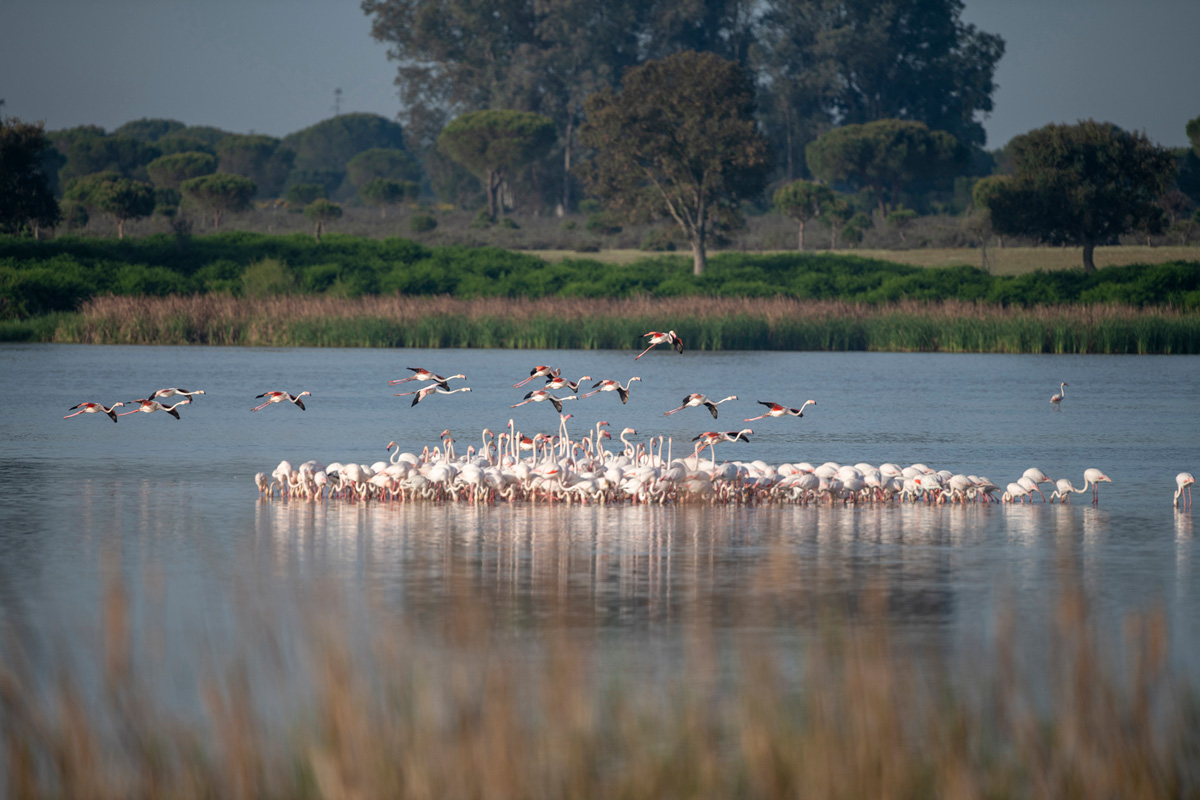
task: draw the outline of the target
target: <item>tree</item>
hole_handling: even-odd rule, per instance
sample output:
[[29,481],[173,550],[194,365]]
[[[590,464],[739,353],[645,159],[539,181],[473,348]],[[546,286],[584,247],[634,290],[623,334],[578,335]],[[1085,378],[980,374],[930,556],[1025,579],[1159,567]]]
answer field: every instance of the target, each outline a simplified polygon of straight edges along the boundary
[[285,198],[289,204],[300,207],[305,207],[318,199],[327,197],[326,186],[318,183],[299,183],[291,186],[288,190]]
[[110,171],[85,177],[76,182],[68,193],[67,197],[89,208],[111,215],[117,224],[118,239],[123,239],[126,221],[150,216],[156,208],[156,198],[153,186],[144,182],[130,180]]
[[404,182],[380,178],[375,178],[360,189],[360,194],[365,202],[371,205],[380,207],[381,219],[386,218],[386,211],[387,207],[398,204],[406,199],[415,200],[419,193],[419,185],[413,182]]
[[343,213],[342,207],[336,203],[324,198],[319,198],[308,205],[304,211],[305,215],[314,225],[314,235],[318,244],[327,224],[341,217]]
[[517,111],[475,111],[461,116],[447,125],[438,139],[438,149],[471,172],[483,182],[487,198],[489,215],[494,219],[503,208],[499,198],[500,189],[507,177],[526,165],[553,144],[556,135],[552,120],[540,115]]
[[[1003,191],[1011,180],[1010,176],[994,175],[977,180],[972,189],[972,197],[973,207],[970,223],[972,231],[978,235],[981,241],[981,264],[984,271],[989,271],[987,248],[988,241],[993,233],[993,226],[989,209],[993,197]],[[1000,246],[1004,247],[1001,239]]]
[[372,148],[361,152],[349,160],[345,165],[347,176],[354,187],[359,190],[376,179],[387,179],[395,181],[419,181],[421,177],[420,167],[406,151],[395,148]]
[[836,196],[832,202],[827,202],[819,218],[829,227],[831,239],[830,250],[837,250],[838,237],[843,227],[847,225],[855,213],[852,206],[842,198]]
[[1084,271],[1095,271],[1094,246],[1138,227],[1162,212],[1155,202],[1169,187],[1177,165],[1171,151],[1151,143],[1144,134],[1126,132],[1113,124],[1087,120],[1074,125],[1052,124],[1015,138],[1011,144],[1014,163],[1014,177],[985,199],[997,232],[1035,236],[1053,243],[1068,243],[1082,246]]
[[44,154],[53,148],[40,123],[25,123],[18,119],[0,117],[0,231],[17,232],[30,225],[36,234],[38,226],[52,226],[60,219],[60,209],[52,191],[50,176],[43,170]]
[[796,221],[799,227],[798,250],[803,251],[805,246],[804,236],[806,222],[820,216],[825,205],[833,201],[835,197],[834,192],[824,185],[801,180],[797,180],[785,185],[776,191],[773,197],[774,205],[779,212]]
[[768,146],[754,124],[754,88],[749,75],[737,64],[707,53],[683,52],[658,61],[651,61],[626,73],[620,94],[605,89],[589,97],[586,104],[587,121],[580,131],[581,141],[597,153],[583,169],[588,188],[630,219],[668,216],[676,221],[692,246],[694,274],[701,275],[706,265],[707,238],[723,223],[733,222],[739,202],[762,193],[770,166]]
[[809,167],[815,176],[828,183],[849,182],[859,187],[870,187],[875,194],[880,218],[886,218],[888,204],[885,198],[898,203],[903,187],[919,180],[936,180],[954,175],[965,162],[967,154],[954,137],[943,131],[932,131],[922,123],[886,119],[861,125],[848,125],[832,130],[808,145],[806,152]]
[[112,133],[116,136],[123,136],[147,143],[156,142],[164,136],[181,133],[186,127],[183,123],[176,120],[144,118],[126,123],[118,128]]
[[184,181],[181,187],[183,194],[213,213],[214,227],[219,230],[221,219],[225,212],[235,212],[248,208],[257,188],[253,180],[240,175],[218,172],[210,175],[197,177]]
[[113,171],[125,177],[139,180],[146,178],[145,166],[162,154],[156,146],[125,136],[108,136],[101,128],[86,126],[48,134],[66,160],[59,177],[64,185],[75,179],[102,172]]
[[901,207],[889,212],[886,218],[888,225],[896,230],[900,237],[901,242],[905,242],[905,231],[918,216],[915,210]]
[[295,159],[295,153],[278,139],[263,135],[228,135],[215,146],[218,158],[218,170],[223,173],[240,175],[251,179],[257,187],[256,191],[263,197],[276,197],[287,179]]
[[376,114],[362,113],[351,113],[335,116],[288,135],[283,140],[282,144],[295,152],[295,166],[299,169],[327,169],[344,171],[349,161],[359,154],[372,149],[405,150],[405,142],[401,125]]
[[216,171],[216,160],[212,155],[201,152],[183,152],[159,157],[147,165],[147,172],[156,186],[178,189],[184,180],[210,174]]

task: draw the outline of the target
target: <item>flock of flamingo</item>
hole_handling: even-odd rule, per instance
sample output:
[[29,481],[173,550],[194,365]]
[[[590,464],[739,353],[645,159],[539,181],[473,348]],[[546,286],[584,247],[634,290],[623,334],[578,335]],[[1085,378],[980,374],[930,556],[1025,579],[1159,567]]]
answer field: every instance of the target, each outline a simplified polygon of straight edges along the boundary
[[[561,369],[539,364],[514,389],[544,377],[546,383],[509,407],[549,401],[559,414],[558,434],[522,435],[510,418],[507,431],[482,430],[480,446],[458,456],[450,430],[442,431],[440,446],[426,446],[420,454],[402,451],[397,442],[388,442],[389,459],[371,464],[306,462],[295,468],[285,459],[271,472],[254,475],[261,496],[309,500],[456,501],[493,504],[498,500],[595,503],[811,503],[848,504],[906,502],[947,503],[1032,502],[1035,493],[1045,502],[1069,503],[1071,495],[1091,491],[1093,503],[1098,503],[1098,485],[1112,480],[1097,468],[1085,469],[1083,488],[1076,488],[1069,478],[1052,479],[1036,467],[1002,488],[985,477],[932,469],[926,465],[807,463],[767,464],[761,460],[716,462],[716,445],[750,441],[752,429],[704,432],[693,438],[694,446],[687,455],[673,456],[671,440],[660,436],[638,444],[628,440],[638,432],[628,426],[620,433],[621,449],[606,450],[605,441],[612,438],[603,420],[578,439],[571,439],[566,426],[574,415],[562,413],[563,403],[613,391],[627,404],[636,375],[624,383],[602,378],[580,395],[591,375],[572,381],[561,376]],[[87,413],[105,413],[116,422],[121,415],[162,410],[179,419],[177,409],[205,391],[167,388],[134,402],[140,407],[117,415],[121,402],[108,407],[92,402],[77,404],[64,419]],[[445,376],[411,366],[412,375],[387,382],[393,386],[415,381],[428,382],[420,389],[393,394],[413,397],[413,407],[432,395],[471,392],[470,387],[449,388],[450,381],[466,379],[464,374]],[[705,407],[716,420],[721,404],[739,399],[735,394],[715,401],[697,392],[684,397],[680,406],[663,412],[667,417],[690,408]],[[806,400],[799,408],[758,400],[767,411],[744,422],[787,416],[800,418],[815,400]],[[250,410],[256,411],[288,401],[305,410],[302,398],[312,393],[271,391],[256,396],[265,401]],[[683,341],[671,331],[645,333],[649,345],[634,358],[638,360],[659,343],[683,353]],[[1192,474],[1178,473],[1174,505],[1191,507]],[[1068,383],[1062,382],[1050,402],[1059,410]],[[183,397],[172,406],[161,405],[156,398]],[[1055,485],[1048,498],[1040,488],[1043,482]],[[568,388],[570,396],[550,394]]]

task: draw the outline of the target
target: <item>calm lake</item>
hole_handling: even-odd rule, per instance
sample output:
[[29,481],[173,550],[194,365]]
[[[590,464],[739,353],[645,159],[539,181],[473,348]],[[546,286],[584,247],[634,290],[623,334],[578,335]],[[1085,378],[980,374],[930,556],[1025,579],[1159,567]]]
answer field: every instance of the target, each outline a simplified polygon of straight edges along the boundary
[[[33,654],[49,663],[98,647],[104,587],[114,578],[127,590],[135,635],[156,642],[171,675],[166,691],[191,692],[197,664],[231,652],[248,616],[276,613],[253,597],[284,597],[307,586],[331,587],[352,606],[384,606],[419,625],[443,623],[452,590],[465,586],[488,603],[502,632],[520,638],[533,622],[561,626],[659,666],[683,627],[697,619],[728,635],[750,630],[785,639],[805,634],[829,607],[851,609],[866,589],[882,588],[894,627],[916,650],[955,658],[985,640],[1002,604],[1037,631],[1066,585],[1080,585],[1117,642],[1125,615],[1162,606],[1169,622],[1173,663],[1195,684],[1200,682],[1200,567],[1191,512],[1172,507],[1176,472],[1200,473],[1200,358],[832,353],[673,353],[661,346],[635,362],[634,351],[559,351],[252,349],[2,345],[0,349],[0,487],[0,623],[36,643]],[[570,380],[641,377],[625,406],[613,392],[566,404],[574,437],[605,419],[613,434],[633,426],[636,441],[668,436],[674,455],[687,454],[700,431],[754,428],[750,442],[718,446],[718,460],[913,464],[986,476],[1002,487],[1031,466],[1083,486],[1083,469],[1097,467],[1111,477],[1095,507],[1081,494],[1070,505],[681,508],[405,505],[261,501],[252,479],[281,461],[386,461],[389,440],[417,453],[451,429],[462,454],[484,429],[555,432],[560,419],[548,402],[509,408],[542,381],[512,388],[539,364],[557,365]],[[117,425],[98,413],[62,420],[75,403],[131,401],[164,386],[206,390],[174,420],[163,413],[126,415]],[[386,381],[408,375],[407,366],[466,375],[473,392],[431,397],[414,407]],[[305,412],[287,402],[251,414],[256,395],[270,390],[310,391]],[[663,416],[692,391],[717,399],[734,394],[715,421],[703,407]],[[815,399],[803,417],[741,421],[764,410],[757,400],[797,406]],[[1069,384],[1060,411],[1048,402],[1063,380]]]

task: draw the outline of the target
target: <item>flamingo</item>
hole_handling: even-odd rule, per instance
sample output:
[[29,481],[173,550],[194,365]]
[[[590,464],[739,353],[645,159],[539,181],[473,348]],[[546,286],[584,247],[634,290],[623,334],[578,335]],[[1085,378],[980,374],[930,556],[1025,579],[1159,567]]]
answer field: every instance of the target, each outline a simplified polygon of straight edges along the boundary
[[744,429],[740,431],[727,431],[721,432],[711,431],[700,434],[691,441],[698,442],[695,452],[696,456],[706,447],[710,448],[714,469],[716,465],[715,456],[715,444],[721,442],[750,441],[748,435],[753,433],[752,429]]
[[471,392],[471,387],[462,387],[451,390],[446,388],[444,384],[434,382],[428,385],[419,390],[401,393],[394,393],[394,396],[401,396],[416,395],[413,400],[410,407],[412,407],[416,405],[431,394],[452,394],[460,392]]
[[575,395],[565,398],[559,398],[549,394],[546,390],[533,390],[527,394],[521,402],[511,405],[510,408],[515,408],[530,402],[537,402],[550,401],[558,413],[562,412],[562,400],[575,399]]
[[572,382],[558,375],[547,376],[547,383],[542,388],[548,391],[553,391],[564,388],[569,388],[573,393],[578,392],[579,386],[583,381],[592,379],[587,375],[581,377],[578,381]]
[[1183,498],[1183,507],[1190,507],[1191,503],[1190,492],[1191,494],[1191,486],[1195,483],[1195,479],[1191,473],[1185,472],[1181,472],[1176,477],[1176,481],[1178,488],[1174,496],[1174,506],[1179,507]]
[[1071,493],[1083,493],[1087,491],[1087,487],[1080,489],[1076,489],[1068,478],[1061,478],[1056,481],[1056,491],[1052,492],[1050,499],[1052,501],[1057,497],[1060,503],[1069,503]]
[[800,408],[789,408],[776,403],[765,401],[757,401],[762,405],[767,406],[769,410],[765,413],[757,417],[745,419],[746,422],[754,421],[768,417],[777,417],[788,415],[798,417],[802,417],[805,409],[810,405],[816,405],[815,401],[810,399],[806,401]]
[[85,402],[72,407],[69,410],[81,409],[75,413],[64,416],[63,420],[86,413],[105,413],[116,423],[118,414],[114,414],[114,409],[126,405],[122,402],[113,403],[113,406],[106,408],[102,404],[90,402]]
[[1085,483],[1084,489],[1086,490],[1090,484],[1093,494],[1093,504],[1098,503],[1098,488],[1097,484],[1101,482],[1111,482],[1111,479],[1098,469],[1094,468],[1089,468],[1084,471]]
[[736,395],[726,397],[718,401],[712,401],[702,394],[696,393],[688,395],[684,398],[680,407],[664,412],[664,415],[671,415],[687,408],[694,407],[702,405],[708,408],[714,419],[718,417],[718,405],[725,402],[739,399]]
[[256,396],[256,399],[263,398],[268,398],[263,403],[258,406],[251,409],[253,411],[257,411],[271,404],[282,402],[286,400],[292,402],[302,410],[306,410],[301,398],[304,396],[311,396],[311,392],[306,390],[297,395],[292,395],[286,392],[274,391],[266,392]]
[[520,388],[536,378],[543,377],[556,377],[560,374],[560,370],[544,365],[540,365],[533,368],[530,372],[530,376],[518,383],[513,385],[514,388]]
[[154,400],[146,399],[131,401],[131,403],[140,403],[139,408],[116,415],[121,416],[140,412],[151,413],[158,410],[162,410],[179,420],[180,418],[179,414],[175,409],[179,406],[191,403],[191,398],[185,398],[171,406],[166,406]]
[[174,396],[183,396],[190,397],[194,395],[201,395],[205,394],[205,390],[187,390],[176,388],[166,388],[157,390],[149,395],[149,399],[154,400],[160,398],[168,398]]
[[675,332],[672,330],[665,333],[653,331],[643,334],[643,338],[650,337],[648,341],[648,345],[642,352],[635,356],[635,360],[639,359],[651,349],[659,344],[668,343],[679,353],[683,354],[683,343],[681,338],[677,336]]
[[641,377],[631,377],[624,387],[617,381],[605,379],[593,384],[593,391],[587,393],[581,396],[584,399],[600,392],[611,391],[616,391],[620,397],[623,404],[627,403],[629,393],[629,389],[633,381],[641,381]]
[[[1027,469],[1023,474],[1022,477],[1032,482],[1031,491],[1037,491],[1044,501],[1047,500],[1045,496],[1037,485],[1041,483],[1056,483],[1037,467]],[[1030,497],[1032,501],[1032,495]]]
[[465,379],[465,375],[460,374],[444,377],[433,373],[426,369],[409,367],[407,368],[415,373],[407,377],[388,381],[388,385],[395,385],[413,380],[426,381],[431,381],[445,386],[449,380],[458,379]]
[[1065,382],[1060,382],[1060,389],[1059,393],[1055,394],[1051,397],[1050,402],[1057,408],[1061,407],[1059,405],[1065,395],[1065,387],[1069,385]]

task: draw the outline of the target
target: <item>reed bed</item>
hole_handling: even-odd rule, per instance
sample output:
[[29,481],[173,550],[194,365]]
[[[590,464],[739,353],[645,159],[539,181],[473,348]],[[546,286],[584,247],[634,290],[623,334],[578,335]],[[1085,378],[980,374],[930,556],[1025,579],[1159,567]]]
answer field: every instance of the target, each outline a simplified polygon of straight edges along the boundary
[[168,713],[152,682],[154,656],[137,650],[123,590],[112,585],[102,612],[103,652],[81,670],[103,676],[93,695],[68,671],[47,684],[33,677],[13,647],[0,649],[0,771],[6,797],[221,798],[677,798],[1187,798],[1200,794],[1200,714],[1193,692],[1168,669],[1166,623],[1158,610],[1126,620],[1118,657],[1102,641],[1080,592],[1066,589],[1052,618],[1051,652],[1023,667],[1016,620],[1001,614],[989,664],[956,677],[928,656],[918,661],[895,642],[888,620],[886,592],[867,593],[856,618],[825,618],[806,645],[780,646],[740,633],[733,647],[704,621],[691,621],[681,665],[650,676],[605,666],[605,644],[551,625],[527,632],[519,644],[497,633],[485,599],[460,590],[443,625],[415,628],[378,610],[368,615],[365,643],[349,633],[343,607],[328,596],[300,600],[305,626],[301,659],[311,680],[303,703],[273,722],[260,712],[288,682],[272,617],[258,612],[262,632],[246,631],[247,646],[273,651],[266,671],[243,664],[217,672],[196,689],[204,711],[189,720]]
[[904,301],[880,305],[778,298],[726,298],[696,297],[612,299],[557,298],[499,298],[457,299],[446,296],[286,296],[252,299],[215,295],[155,297],[103,296],[87,301],[78,314],[57,317],[50,341],[95,344],[193,344],[271,346],[553,349],[625,349],[638,347],[646,330],[675,329],[691,350],[884,351],[1115,354],[1200,354],[1200,314],[1165,308],[1148,309],[1106,304],[1046,306],[1023,308],[953,301]]

